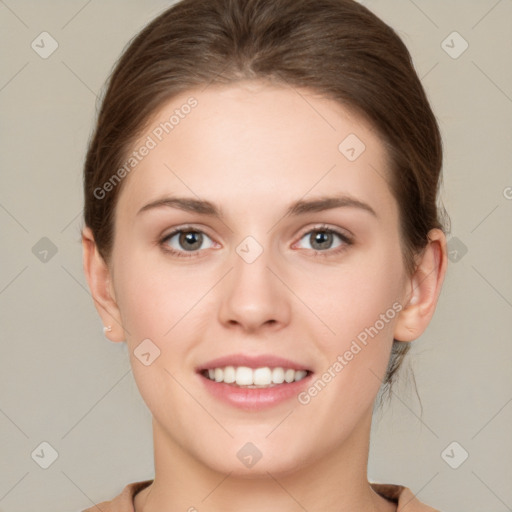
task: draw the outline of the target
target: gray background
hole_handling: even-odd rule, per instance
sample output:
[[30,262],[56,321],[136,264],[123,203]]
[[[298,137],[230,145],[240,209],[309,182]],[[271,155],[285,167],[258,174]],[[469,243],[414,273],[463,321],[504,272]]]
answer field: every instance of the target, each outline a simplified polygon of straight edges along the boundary
[[[123,47],[141,27],[172,3],[164,0],[58,1],[0,0],[0,50],[1,162],[0,221],[2,236],[2,263],[0,267],[1,345],[0,370],[0,512],[42,511],[70,512],[116,496],[127,483],[153,477],[151,418],[133,381],[125,345],[106,341],[83,275],[80,239],[82,196],[80,170],[96,110],[96,97]],[[512,511],[512,441],[510,436],[512,415],[512,267],[512,141],[511,0],[364,0],[365,4],[399,32],[410,50],[439,121],[444,138],[445,156],[442,198],[452,220],[449,269],[435,317],[424,335],[415,342],[390,405],[375,413],[369,469],[370,481],[407,484],[420,500],[445,511]],[[39,41],[39,53],[52,47],[47,36],[37,37],[45,30],[58,42],[58,49],[44,60],[30,45]],[[408,366],[414,371],[423,412],[407,375]],[[59,456],[46,470],[39,465],[51,462],[51,450],[40,443],[49,443]],[[461,55],[464,40],[450,34],[455,31],[470,45]]]

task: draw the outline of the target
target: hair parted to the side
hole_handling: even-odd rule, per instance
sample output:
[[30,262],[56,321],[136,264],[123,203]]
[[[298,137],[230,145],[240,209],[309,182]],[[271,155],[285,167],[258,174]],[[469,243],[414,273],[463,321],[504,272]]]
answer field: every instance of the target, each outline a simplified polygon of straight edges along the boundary
[[[193,88],[210,84],[229,84],[248,79],[267,80],[276,85],[307,88],[354,110],[367,120],[386,146],[390,161],[390,189],[399,206],[404,263],[410,276],[415,268],[415,257],[428,243],[427,235],[431,228],[449,229],[442,223],[449,220],[442,206],[436,206],[441,181],[442,145],[439,128],[406,46],[392,28],[355,0],[182,0],[154,19],[129,43],[110,76],[86,157],[84,171],[84,222],[91,228],[101,255],[109,264],[113,244],[115,207],[122,188],[122,182],[99,199],[95,193],[123,164],[132,146],[161,106],[175,96]],[[383,387],[390,391],[393,378],[411,344],[394,340],[393,348]]]

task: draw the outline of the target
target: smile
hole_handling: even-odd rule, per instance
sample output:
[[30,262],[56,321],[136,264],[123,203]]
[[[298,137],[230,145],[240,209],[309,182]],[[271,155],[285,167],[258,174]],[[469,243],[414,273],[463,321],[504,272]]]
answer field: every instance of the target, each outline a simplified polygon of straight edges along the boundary
[[251,368],[244,366],[228,366],[213,368],[201,371],[202,375],[212,381],[220,383],[230,384],[234,386],[252,388],[262,388],[271,387],[285,383],[297,382],[305,378],[310,372],[306,370],[297,370],[288,368],[278,367],[271,368],[267,367]]

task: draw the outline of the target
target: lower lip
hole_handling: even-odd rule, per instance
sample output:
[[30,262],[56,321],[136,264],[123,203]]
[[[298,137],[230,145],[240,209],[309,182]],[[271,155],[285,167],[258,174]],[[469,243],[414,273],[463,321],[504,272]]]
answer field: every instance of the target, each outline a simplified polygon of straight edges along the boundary
[[297,396],[303,389],[309,385],[313,374],[311,373],[301,380],[290,383],[285,383],[266,388],[254,388],[240,387],[233,385],[214,381],[209,379],[202,374],[198,374],[206,389],[215,397],[226,403],[238,408],[248,410],[262,410],[279,404]]

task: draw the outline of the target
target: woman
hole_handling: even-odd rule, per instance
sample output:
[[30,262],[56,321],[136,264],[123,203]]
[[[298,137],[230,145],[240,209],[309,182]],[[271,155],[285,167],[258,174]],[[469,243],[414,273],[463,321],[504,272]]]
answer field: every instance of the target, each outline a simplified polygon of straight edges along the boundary
[[436,203],[442,159],[439,129],[408,52],[394,31],[361,5],[351,0],[182,0],[154,20],[128,46],[112,74],[85,162],[84,270],[108,339],[128,344],[135,381],[153,417],[155,479],[128,484],[116,499],[97,505],[102,510],[148,512],[167,510],[366,511],[432,511],[403,486],[367,482],[367,464],[372,412],[379,390],[390,387],[411,342],[422,334],[433,316],[447,266],[446,239]]

